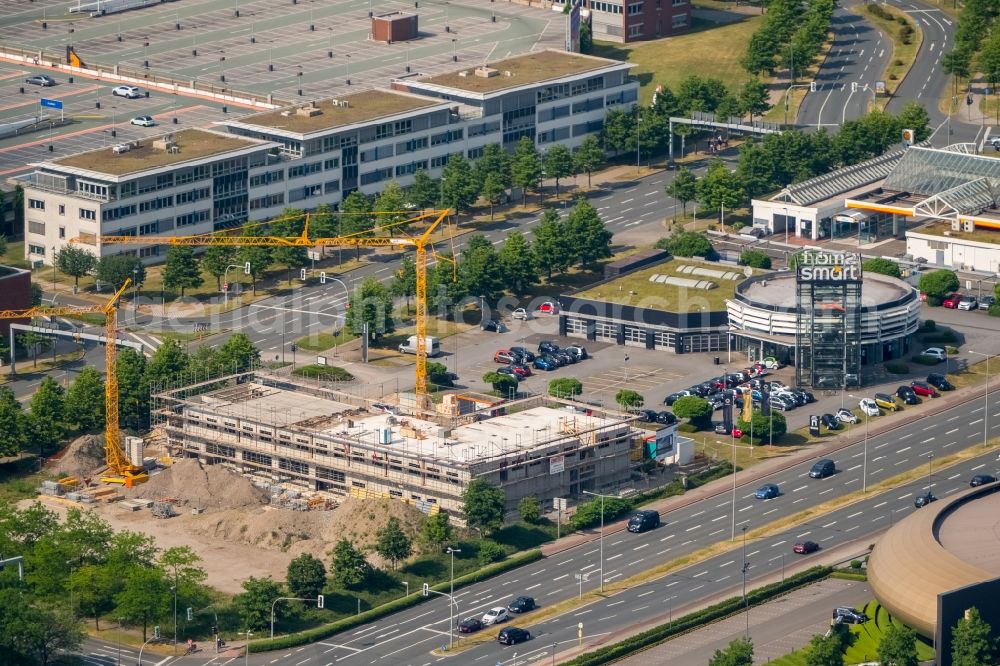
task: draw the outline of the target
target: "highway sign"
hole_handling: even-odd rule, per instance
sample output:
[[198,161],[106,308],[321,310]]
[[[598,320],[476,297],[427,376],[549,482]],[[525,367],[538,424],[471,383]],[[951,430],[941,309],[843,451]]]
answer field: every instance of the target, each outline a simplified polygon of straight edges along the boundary
[[53,100],[44,98],[40,98],[40,106],[56,109],[63,109],[63,102],[59,100]]

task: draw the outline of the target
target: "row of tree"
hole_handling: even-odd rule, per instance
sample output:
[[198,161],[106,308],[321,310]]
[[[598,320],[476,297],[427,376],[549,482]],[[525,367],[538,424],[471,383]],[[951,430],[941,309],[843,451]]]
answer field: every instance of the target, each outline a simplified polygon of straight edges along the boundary
[[760,26],[751,37],[741,62],[744,69],[751,74],[771,73],[779,65],[792,71],[794,80],[794,69],[797,65],[801,71],[810,65],[819,52],[826,39],[834,7],[834,0],[809,0],[804,3],[800,0],[771,0],[767,5],[768,10]]
[[995,28],[1000,10],[995,0],[965,0],[959,14],[955,38],[955,47],[943,56],[942,65],[946,72],[958,78],[970,79],[974,71],[973,67],[984,73],[988,81],[992,83],[994,88],[1000,80],[1000,32]]

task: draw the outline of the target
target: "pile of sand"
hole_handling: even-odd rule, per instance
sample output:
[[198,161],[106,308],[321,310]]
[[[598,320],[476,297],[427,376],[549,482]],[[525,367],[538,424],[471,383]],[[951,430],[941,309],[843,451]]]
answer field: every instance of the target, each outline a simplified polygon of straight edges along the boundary
[[84,435],[72,441],[58,456],[54,456],[46,468],[55,474],[66,474],[71,476],[84,477],[99,474],[106,466],[105,459],[104,442],[102,438],[92,435]]
[[227,468],[217,465],[202,465],[196,458],[179,459],[170,467],[152,476],[149,481],[127,491],[128,497],[149,499],[176,498],[182,504],[203,508],[207,511],[243,508],[255,508],[268,503],[268,496],[265,491],[254,486],[249,479]]

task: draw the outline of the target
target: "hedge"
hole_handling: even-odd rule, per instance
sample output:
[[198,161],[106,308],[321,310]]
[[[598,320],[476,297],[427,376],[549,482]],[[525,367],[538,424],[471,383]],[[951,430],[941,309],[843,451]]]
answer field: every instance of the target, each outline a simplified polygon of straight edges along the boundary
[[316,364],[312,364],[296,368],[292,372],[293,375],[307,378],[316,378],[328,381],[350,381],[355,378],[351,373],[341,367]]
[[909,360],[920,365],[928,366],[932,366],[936,365],[941,362],[933,357],[920,355],[919,354],[914,356]]
[[867,581],[867,574],[862,572],[857,572],[842,570],[832,572],[829,577],[855,581]]
[[909,374],[910,369],[907,363],[902,361],[888,361],[883,365],[887,373],[900,375]]
[[[743,611],[744,605],[743,598],[738,596],[731,598],[709,607],[682,617],[669,624],[665,624],[635,635],[615,644],[603,647],[564,663],[570,666],[596,666],[613,662],[625,656],[647,648],[680,634],[686,633],[699,627]],[[778,582],[747,592],[748,605],[757,605],[796,588],[827,577],[833,572],[831,567],[817,566]]]
[[[419,604],[427,599],[420,594],[416,593],[383,604],[357,615],[349,616],[325,625],[271,640],[267,639],[251,642],[248,646],[249,652],[256,653],[289,648],[312,643],[317,641]],[[541,550],[536,549],[519,554],[501,562],[483,567],[471,573],[454,579],[454,586],[456,590],[543,558]],[[449,582],[445,582],[430,587],[441,593],[449,589]]]

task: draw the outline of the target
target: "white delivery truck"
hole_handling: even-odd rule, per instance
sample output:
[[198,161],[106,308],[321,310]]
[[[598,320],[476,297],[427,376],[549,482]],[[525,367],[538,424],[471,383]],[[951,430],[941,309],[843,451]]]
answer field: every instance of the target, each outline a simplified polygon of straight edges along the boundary
[[[437,337],[429,336],[425,336],[425,347],[427,357],[435,357],[441,354],[440,342]],[[398,350],[400,353],[417,354],[417,343],[418,337],[415,335],[410,335],[405,343],[399,345]]]

